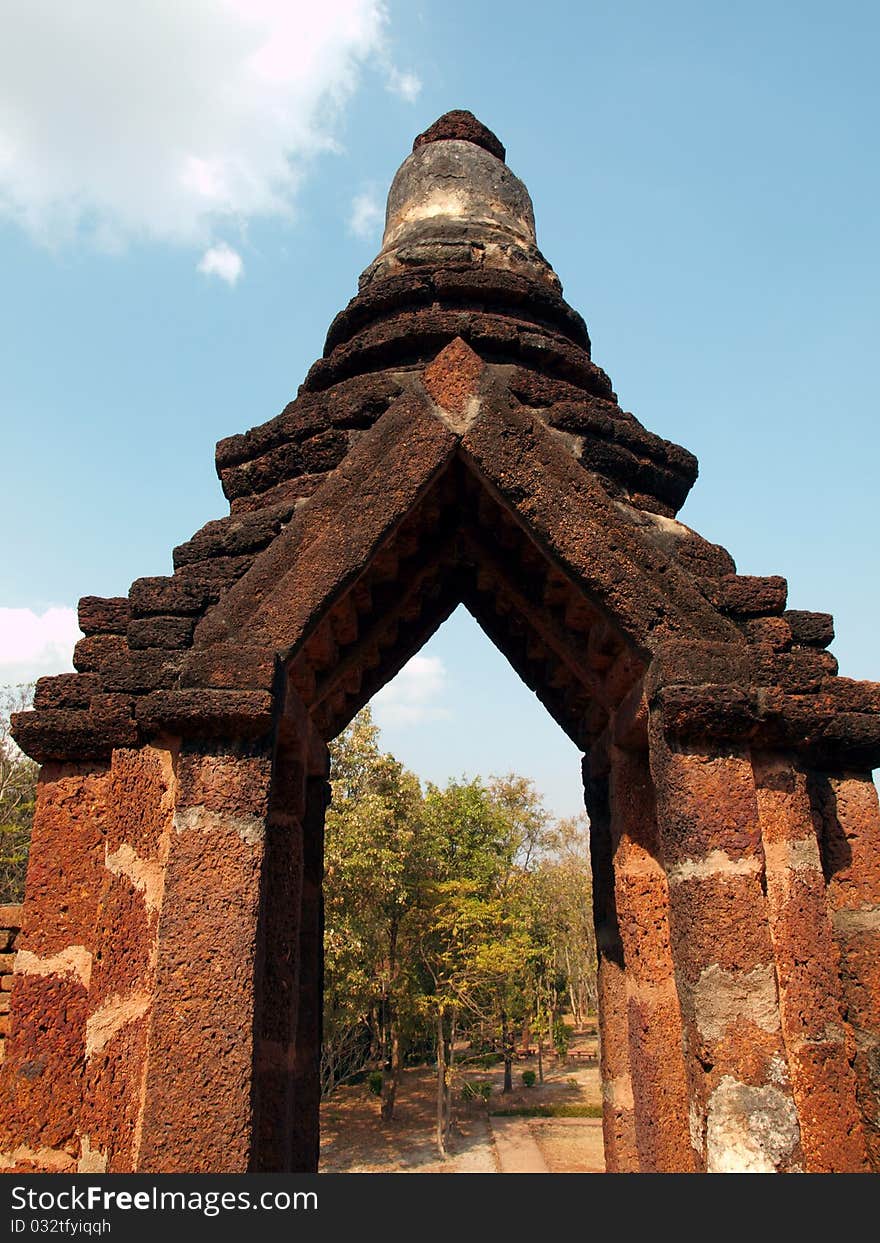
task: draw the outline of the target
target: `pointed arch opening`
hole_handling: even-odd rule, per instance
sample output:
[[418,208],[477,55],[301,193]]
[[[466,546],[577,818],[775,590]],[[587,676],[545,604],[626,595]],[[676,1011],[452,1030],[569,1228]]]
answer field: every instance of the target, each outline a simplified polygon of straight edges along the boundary
[[[464,607],[580,752],[591,839],[603,1078],[607,1086],[603,1126],[610,1169],[635,1167],[639,1161],[630,1080],[629,1000],[613,861],[623,831],[626,848],[639,850],[647,885],[661,890],[666,883],[657,854],[641,687],[646,664],[639,649],[530,534],[516,514],[459,454],[436,476],[404,518],[373,551],[365,567],[332,598],[283,663],[283,710],[278,729],[270,822],[275,826],[274,857],[266,871],[263,983],[258,1021],[262,1026],[262,1075],[256,1076],[256,1111],[264,1141],[256,1169],[313,1169],[318,1162],[322,993],[322,861],[324,816],[328,801],[326,746],[427,642],[459,605]],[[629,826],[612,825],[610,792],[619,781],[621,743],[630,755],[626,793],[617,802],[631,809]],[[684,1069],[674,1051],[660,1074],[659,1091],[683,1090]],[[643,1110],[647,1127],[643,1147],[661,1124]],[[666,1004],[670,1024],[678,1020],[674,987]],[[666,914],[663,895],[656,917],[664,937]]]

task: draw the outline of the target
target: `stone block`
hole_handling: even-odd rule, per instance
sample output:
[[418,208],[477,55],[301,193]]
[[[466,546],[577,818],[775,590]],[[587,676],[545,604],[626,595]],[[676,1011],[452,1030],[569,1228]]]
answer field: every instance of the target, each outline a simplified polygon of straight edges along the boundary
[[102,678],[95,673],[73,673],[40,678],[37,682],[34,695],[33,707],[38,710],[46,708],[61,709],[87,709],[93,696],[102,689]]
[[110,634],[95,634],[79,640],[75,646],[73,656],[73,665],[79,673],[100,672],[104,663],[122,656],[128,649],[127,639],[122,635]]
[[201,584],[185,580],[181,576],[167,577],[158,576],[136,579],[129,590],[129,600],[132,616],[137,618],[155,615],[189,615],[201,613],[208,603],[208,593]]
[[130,622],[128,632],[128,644],[133,651],[153,648],[172,649],[182,649],[190,646],[196,622],[195,616],[171,616],[153,616],[135,619]]
[[129,605],[126,597],[106,598],[91,596],[86,596],[80,599],[78,609],[78,625],[85,635],[109,633],[116,634],[124,633],[129,619]]
[[831,614],[796,610],[786,610],[784,617],[792,632],[792,639],[795,644],[821,648],[825,648],[834,640],[834,622]]
[[765,576],[727,575],[716,581],[711,580],[703,585],[708,597],[719,609],[745,617],[779,614],[783,613],[787,597],[787,581],[779,576]]
[[223,736],[234,737],[239,734],[246,737],[260,736],[272,728],[273,698],[268,692],[192,689],[174,691],[158,691],[145,695],[137,702],[135,711],[138,724],[148,733],[158,733],[166,730],[188,735]]

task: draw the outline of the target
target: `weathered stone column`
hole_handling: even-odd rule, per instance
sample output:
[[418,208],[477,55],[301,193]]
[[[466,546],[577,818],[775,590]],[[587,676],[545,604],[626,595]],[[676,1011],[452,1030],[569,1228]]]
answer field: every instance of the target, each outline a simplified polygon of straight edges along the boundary
[[767,901],[780,997],[781,1021],[798,1115],[807,1172],[853,1172],[867,1169],[865,1139],[858,1112],[851,1059],[853,1052],[844,1021],[837,953],[833,940],[816,832],[812,817],[805,773],[788,756],[759,753],[752,755],[765,866]]
[[325,776],[313,776],[307,781],[303,836],[303,877],[300,915],[299,960],[300,965],[298,1014],[292,1090],[294,1113],[291,1131],[291,1155],[289,1169],[295,1172],[316,1172],[319,1156],[320,1067],[323,1018],[323,940],[324,932],[323,899],[324,817],[330,797],[330,787]]
[[6,1053],[0,1076],[0,1128],[3,1134],[0,1168],[74,1173],[81,1159],[89,1169],[88,1141],[82,1142],[80,1121],[90,988],[96,944],[96,923],[106,875],[104,859],[108,812],[109,765],[103,763],[71,764],[44,764],[39,780],[21,930],[15,962]]
[[135,750],[115,750],[110,773],[104,854],[104,881],[98,908],[86,1027],[80,1170],[130,1172],[138,1168],[149,1028],[155,996],[158,942],[157,935],[163,897],[166,864],[173,825],[175,793],[175,755],[169,750],[148,746]]
[[153,1172],[247,1172],[255,1146],[252,1094],[255,1047],[255,986],[266,851],[266,829],[271,777],[271,757],[265,744],[190,743],[183,746],[178,763],[178,787],[158,938],[157,987],[150,1032],[138,1169]]
[[625,959],[617,918],[607,775],[592,776],[588,756],[583,765],[585,801],[589,817],[594,916],[597,951],[597,981],[600,1063],[603,1103],[603,1134],[606,1170],[612,1173],[637,1172],[639,1168],[630,1062]]
[[324,815],[329,797],[327,749],[307,726],[308,734],[293,737],[279,747],[273,777],[255,1002],[258,1040],[255,1056],[255,1095],[256,1137],[249,1168],[264,1172],[316,1172],[319,1155],[320,1063],[323,1000],[323,845]]
[[665,737],[659,709],[652,707],[649,720],[650,762],[656,793],[658,833],[669,882],[671,945],[682,1016],[692,1144],[708,1172],[785,1172],[804,1167],[799,1125],[783,1038],[772,940],[770,932],[756,794],[749,756],[729,746],[672,743]]
[[859,1105],[872,1167],[880,1171],[880,814],[877,792],[869,773],[841,772],[833,774],[811,774],[810,791],[820,834],[821,853],[834,936],[839,952],[841,986],[846,1016],[854,1037],[854,1067]]
[[301,972],[299,949],[301,895],[303,887],[303,828],[307,767],[302,746],[293,741],[279,748],[274,764],[262,885],[253,1004],[255,1033],[253,1099],[255,1132],[247,1169],[262,1172],[283,1172],[292,1169],[291,1144],[294,1110],[292,1090]]
[[639,1170],[661,1172],[692,1172],[697,1166],[688,1126],[688,1096],[682,1045],[682,1026],[669,935],[669,889],[658,846],[653,788],[646,753],[610,748],[611,832],[617,919],[625,963],[630,1072]]

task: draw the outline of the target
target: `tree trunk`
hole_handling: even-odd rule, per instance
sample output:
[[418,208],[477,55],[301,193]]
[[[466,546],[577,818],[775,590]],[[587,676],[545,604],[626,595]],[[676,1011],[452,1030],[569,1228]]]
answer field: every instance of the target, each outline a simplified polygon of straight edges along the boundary
[[385,1010],[386,1024],[387,1057],[383,1065],[383,1075],[380,1117],[384,1123],[392,1119],[402,1063],[402,1052],[396,1002],[396,979],[398,968],[396,951],[398,928],[396,922],[391,925],[389,940],[388,985]]
[[455,1042],[457,1027],[457,1008],[453,1007],[450,1029],[447,1063],[444,1079],[445,1094],[444,1128],[444,1152],[448,1150],[448,1143],[452,1120],[452,1078],[455,1054]]
[[445,1159],[447,1155],[445,1138],[446,1134],[445,1123],[446,1099],[446,1058],[443,1010],[439,1009],[437,1017],[437,1115],[436,1138],[439,1153],[441,1157]]
[[570,1002],[575,1023],[579,1028],[583,1023],[583,1017],[571,964],[571,960],[568,946],[566,944],[564,951],[566,970],[566,976]]
[[402,1067],[402,1050],[396,1016],[390,1025],[390,1059],[383,1071],[381,1118],[383,1122],[389,1122],[393,1117],[394,1105]]
[[512,1039],[509,1030],[506,1010],[502,1010],[501,1016],[502,1024],[502,1049],[504,1060],[504,1078],[503,1093],[508,1095],[512,1090],[512,1070],[513,1054]]

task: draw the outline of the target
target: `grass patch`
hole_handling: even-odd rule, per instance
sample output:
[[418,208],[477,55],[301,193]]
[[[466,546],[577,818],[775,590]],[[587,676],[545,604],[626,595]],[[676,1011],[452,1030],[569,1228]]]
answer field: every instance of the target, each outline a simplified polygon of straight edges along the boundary
[[569,1117],[602,1118],[602,1106],[589,1104],[567,1104],[561,1103],[496,1109],[490,1111],[492,1116],[501,1117]]

